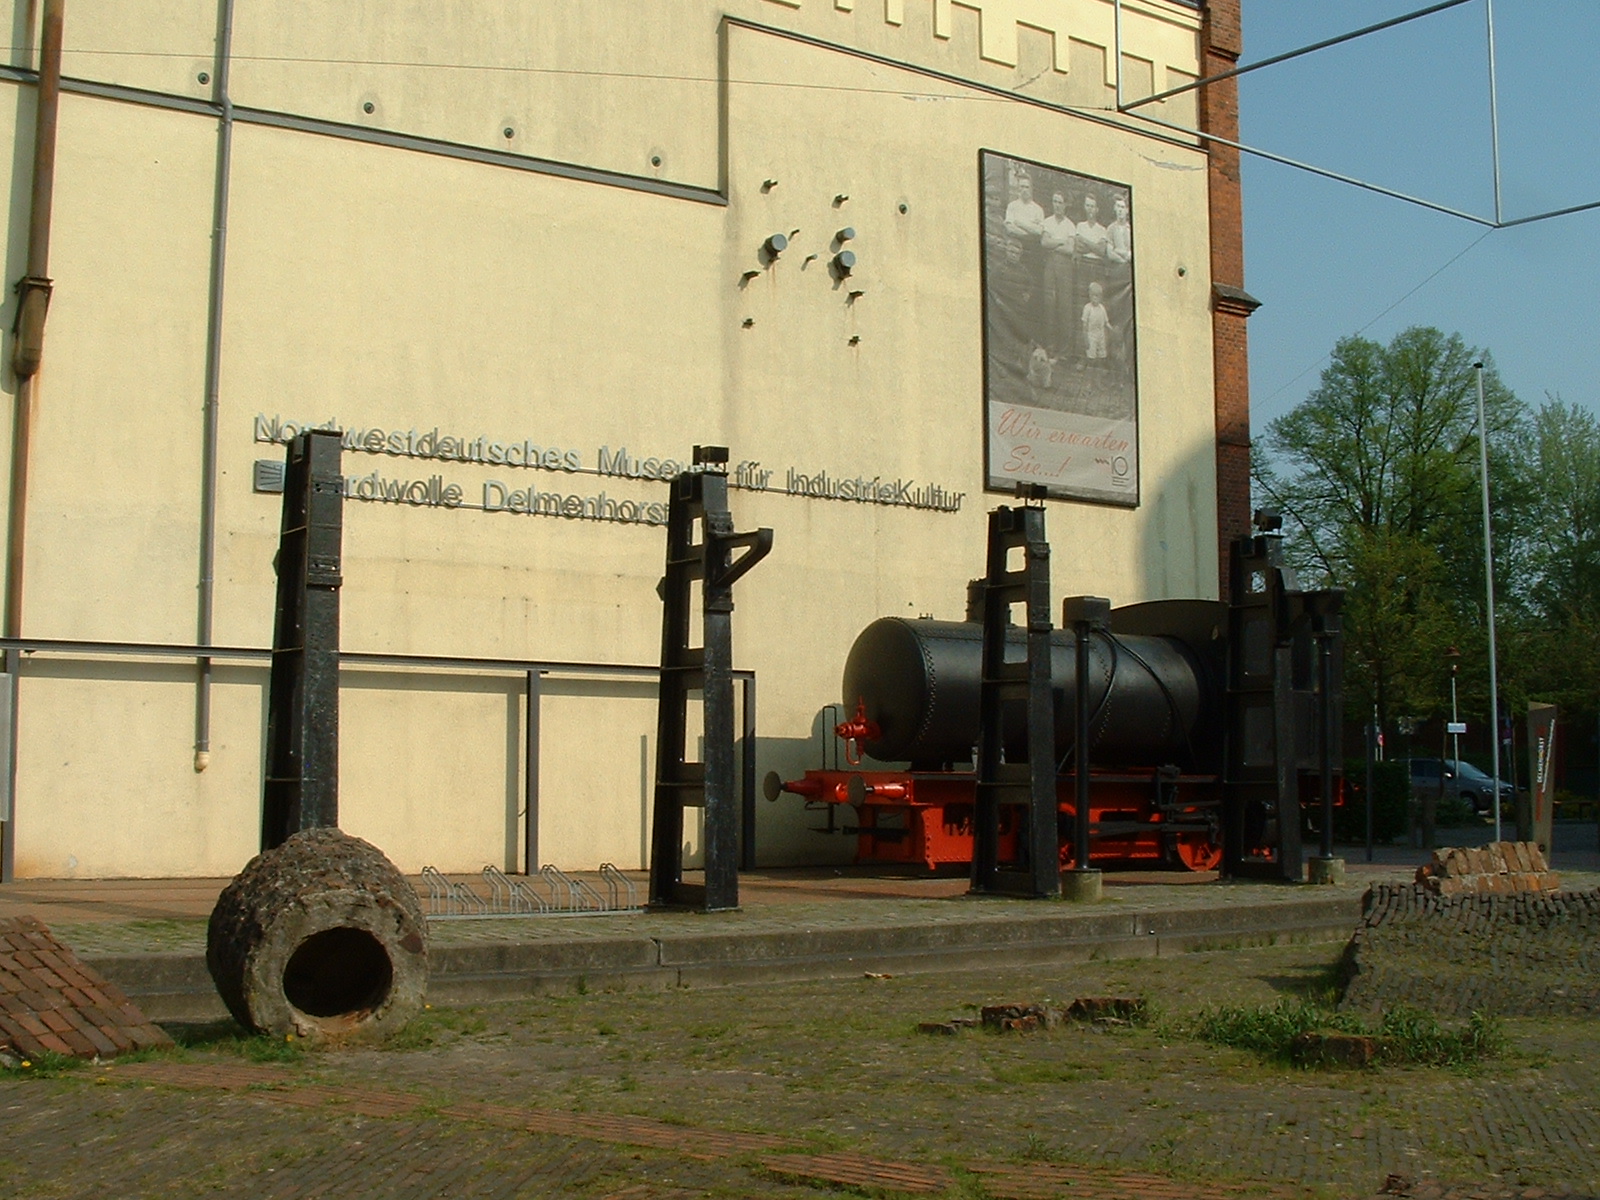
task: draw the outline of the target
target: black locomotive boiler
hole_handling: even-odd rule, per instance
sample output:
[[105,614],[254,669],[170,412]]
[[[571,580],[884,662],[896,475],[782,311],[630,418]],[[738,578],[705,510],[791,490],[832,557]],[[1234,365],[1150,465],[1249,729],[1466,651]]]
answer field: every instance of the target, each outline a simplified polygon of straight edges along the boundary
[[[1112,609],[1104,627],[1087,632],[1089,862],[1157,865],[1258,877],[1299,879],[1301,816],[1323,792],[1325,771],[1335,792],[1341,783],[1322,742],[1340,708],[1339,592],[1303,591],[1282,561],[1280,537],[1269,527],[1230,547],[1230,602],[1190,599],[1156,601]],[[985,580],[971,583],[966,621],[884,617],[865,627],[846,658],[837,735],[843,741],[843,760],[786,782],[769,776],[767,796],[793,793],[829,810],[829,825],[857,834],[857,861],[919,863],[931,869],[973,860],[983,660]],[[1059,865],[1075,864],[1076,636],[1069,628],[1049,634],[1049,679]],[[1015,696],[1004,701],[998,726],[1004,758],[1026,757],[1027,704]],[[1024,857],[1025,815],[1017,805],[999,808],[997,855],[1002,862]],[[1006,659],[1020,658],[1027,633],[1019,626],[1005,629]]]

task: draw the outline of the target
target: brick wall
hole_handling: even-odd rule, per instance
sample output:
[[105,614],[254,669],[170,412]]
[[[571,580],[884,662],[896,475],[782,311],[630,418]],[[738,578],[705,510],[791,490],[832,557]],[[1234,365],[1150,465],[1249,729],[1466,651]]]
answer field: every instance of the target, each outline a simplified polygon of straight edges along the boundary
[[[1258,304],[1244,292],[1244,258],[1239,151],[1209,142],[1209,203],[1213,297],[1214,374],[1219,572],[1223,599],[1228,598],[1228,543],[1250,531],[1250,439],[1247,318]],[[1236,67],[1242,50],[1240,0],[1212,0],[1206,6],[1202,30],[1202,73],[1208,77]],[[1231,140],[1238,141],[1238,88],[1235,80],[1229,80],[1199,89],[1200,128]]]
[[1444,1016],[1466,1016],[1473,1012],[1503,1015],[1600,1015],[1600,888],[1577,892],[1441,895],[1421,885],[1389,884],[1371,888],[1364,899],[1364,916],[1344,954],[1344,1007],[1356,1010],[1387,1009],[1402,1003]]

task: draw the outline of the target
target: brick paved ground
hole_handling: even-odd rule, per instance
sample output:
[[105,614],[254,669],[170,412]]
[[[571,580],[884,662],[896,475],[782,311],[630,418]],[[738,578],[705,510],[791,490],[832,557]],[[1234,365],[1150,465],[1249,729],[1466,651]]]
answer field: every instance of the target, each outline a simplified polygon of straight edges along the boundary
[[[1340,947],[1323,944],[1080,967],[677,991],[570,995],[461,1011],[432,1011],[387,1049],[296,1055],[282,1063],[252,1063],[229,1038],[176,1053],[38,1079],[0,1074],[0,1192],[23,1199],[90,1195],[163,1197],[571,1196],[589,1200],[685,1200],[689,1197],[823,1197],[837,1193],[1094,1200],[1368,1199],[1397,1175],[1389,1193],[1443,1199],[1600,1196],[1600,1024],[1577,1018],[1512,1021],[1516,1054],[1468,1074],[1426,1069],[1312,1073],[1262,1066],[1241,1052],[1212,1049],[1178,1035],[1175,1019],[1208,1003],[1264,1003],[1324,981]],[[1166,1017],[1149,1028],[1068,1027],[1030,1035],[919,1036],[916,1022],[967,1014],[984,1002],[1139,993]]]

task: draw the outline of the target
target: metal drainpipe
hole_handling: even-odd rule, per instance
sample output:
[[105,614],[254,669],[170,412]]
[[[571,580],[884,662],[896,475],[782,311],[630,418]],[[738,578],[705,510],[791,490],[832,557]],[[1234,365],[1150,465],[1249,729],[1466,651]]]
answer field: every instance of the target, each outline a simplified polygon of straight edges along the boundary
[[41,362],[45,319],[52,287],[48,270],[64,13],[64,0],[46,0],[43,17],[27,268],[26,276],[18,283],[19,301],[12,360],[17,382],[7,554],[8,559],[5,628],[8,638],[22,636],[22,586],[28,469],[35,379]]
[[[42,359],[44,326],[52,286],[48,271],[65,0],[46,0],[43,13],[37,100],[34,168],[32,181],[27,273],[18,283],[19,301],[14,332],[13,367],[17,380],[13,430],[12,465],[7,537],[7,573],[3,629],[7,637],[21,637],[27,485],[35,378]],[[5,791],[0,806],[0,883],[14,878],[14,806],[17,755],[19,678],[21,655],[12,650],[4,656],[10,728],[1,731],[7,739]]]
[[[227,222],[231,173],[231,147],[234,118],[229,89],[234,0],[221,0],[214,74],[214,98],[220,108],[208,312],[208,332],[203,423],[203,448],[197,644],[206,648],[212,644],[213,631],[220,376]],[[199,673],[196,702],[194,771],[201,772],[209,766],[210,746],[212,661],[208,656],[198,659]]]

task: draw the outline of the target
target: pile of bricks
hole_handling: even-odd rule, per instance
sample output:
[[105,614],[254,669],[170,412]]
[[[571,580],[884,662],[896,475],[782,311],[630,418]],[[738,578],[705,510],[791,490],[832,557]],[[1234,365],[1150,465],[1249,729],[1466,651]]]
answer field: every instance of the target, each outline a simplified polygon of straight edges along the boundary
[[131,1050],[172,1046],[170,1038],[142,1014],[119,989],[83,963],[40,922],[30,917],[0,919],[0,1059],[16,1059],[15,1066],[48,1053],[87,1058],[108,1058]]
[[1532,892],[1553,892],[1559,888],[1559,876],[1550,870],[1543,852],[1535,842],[1496,842],[1480,848],[1444,848],[1433,851],[1430,862],[1418,868],[1415,880],[1434,894],[1443,896],[1488,894],[1503,895]]

